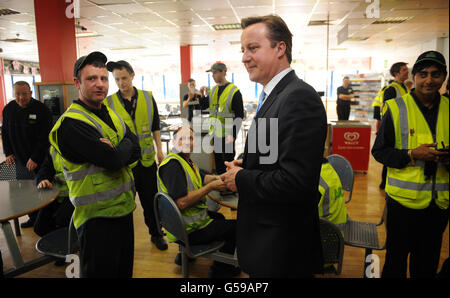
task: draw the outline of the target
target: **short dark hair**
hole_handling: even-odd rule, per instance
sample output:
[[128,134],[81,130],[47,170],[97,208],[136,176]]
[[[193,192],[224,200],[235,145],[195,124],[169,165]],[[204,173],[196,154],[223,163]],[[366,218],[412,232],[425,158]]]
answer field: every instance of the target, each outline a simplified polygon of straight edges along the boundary
[[428,60],[425,61],[417,63],[413,66],[412,72],[411,72],[413,76],[417,73],[421,71],[422,69],[427,68],[431,66],[436,66],[440,72],[444,74],[445,76],[447,75],[447,71],[446,66],[440,64],[434,61]]
[[106,68],[106,64],[103,61],[99,60],[94,60],[94,61],[87,63],[81,68],[78,71],[76,76],[81,82],[81,72],[83,68],[87,65],[91,65],[98,68]]
[[241,20],[241,25],[243,29],[251,25],[258,23],[264,23],[268,30],[268,34],[267,38],[271,41],[271,46],[275,47],[278,42],[283,41],[286,45],[286,49],[285,53],[288,61],[290,64],[292,60],[292,34],[283,19],[277,15],[267,15],[265,16],[249,17]]
[[130,75],[135,73],[133,67],[126,61],[124,60],[120,60],[116,62],[111,61],[106,64],[108,71],[112,72],[116,69],[121,70],[125,68]]
[[196,81],[194,79],[190,78],[188,81],[188,83]]
[[395,74],[399,73],[401,68],[402,68],[402,67],[407,65],[407,63],[403,62],[397,62],[392,65],[390,69],[390,73],[392,77],[395,77]]
[[31,91],[31,88],[28,82],[24,81],[18,81],[14,83],[14,86],[28,86],[28,87]]

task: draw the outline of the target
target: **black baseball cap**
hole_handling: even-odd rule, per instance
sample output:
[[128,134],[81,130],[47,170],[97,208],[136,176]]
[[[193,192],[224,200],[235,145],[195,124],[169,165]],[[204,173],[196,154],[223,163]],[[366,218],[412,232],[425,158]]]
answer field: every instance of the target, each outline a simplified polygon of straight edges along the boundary
[[224,63],[218,62],[216,63],[214,63],[209,70],[205,71],[208,72],[212,72],[214,73],[216,71],[227,71],[226,65]]
[[414,65],[414,66],[422,62],[427,61],[432,61],[438,63],[438,64],[446,67],[446,62],[444,57],[440,52],[434,51],[428,51],[423,53],[417,58],[417,59]]
[[132,67],[128,62],[123,60],[120,60],[116,62],[111,61],[107,63],[107,70],[111,72],[115,69],[119,69],[126,68],[129,73],[134,73],[134,71]]
[[102,53],[97,51],[94,51],[87,55],[82,57],[78,58],[74,65],[74,77],[77,77],[79,71],[86,65],[93,62],[98,60],[103,62],[105,65],[107,61],[107,57]]
[[446,75],[447,71],[446,61],[444,57],[440,52],[434,51],[427,51],[423,53],[417,58],[412,70],[412,74],[415,75],[421,69],[424,64],[422,63],[431,62],[435,63],[438,68],[443,72],[444,72]]

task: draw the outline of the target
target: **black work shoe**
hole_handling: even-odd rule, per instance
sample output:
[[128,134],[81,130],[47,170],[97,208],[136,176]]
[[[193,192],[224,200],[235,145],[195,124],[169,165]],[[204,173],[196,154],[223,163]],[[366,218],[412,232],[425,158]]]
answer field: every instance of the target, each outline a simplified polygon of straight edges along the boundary
[[212,264],[210,268],[208,276],[211,278],[231,278],[237,276],[241,274],[241,270],[240,267],[236,267],[232,265],[226,264],[223,263],[219,265],[215,263]]
[[161,250],[167,250],[168,248],[167,242],[165,240],[163,236],[152,236],[151,238],[151,242],[153,242],[158,249]]
[[35,222],[35,220],[29,219],[28,221],[21,224],[20,227],[22,228],[26,228],[33,227]]
[[[181,253],[178,253],[175,258],[174,263],[180,266],[182,266],[182,257]],[[188,257],[188,261],[191,262],[195,261],[195,258],[192,258]]]

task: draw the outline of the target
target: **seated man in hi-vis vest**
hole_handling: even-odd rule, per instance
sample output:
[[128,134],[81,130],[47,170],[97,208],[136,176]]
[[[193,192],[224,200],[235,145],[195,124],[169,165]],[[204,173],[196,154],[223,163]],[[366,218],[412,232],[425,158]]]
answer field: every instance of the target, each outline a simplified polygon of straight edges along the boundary
[[156,176],[157,166],[164,158],[162,150],[160,134],[160,120],[157,105],[153,95],[151,91],[139,90],[133,86],[133,80],[135,76],[134,70],[130,64],[123,60],[115,62],[111,61],[107,63],[107,68],[113,75],[116,83],[119,90],[105,99],[103,103],[114,111],[121,117],[132,132],[138,137],[141,150],[141,158],[131,165],[135,181],[135,185],[143,210],[145,223],[151,236],[151,240],[159,250],[166,250],[168,247],[161,231],[157,229],[157,225],[154,216],[154,197],[157,192],[157,178]]
[[386,247],[386,259],[381,277],[393,277],[402,278],[406,277],[407,260],[409,255],[410,277],[434,277],[438,268],[443,233],[448,221],[449,187],[449,99],[438,93],[447,75],[446,60],[440,52],[428,51],[420,54],[413,67],[412,72],[415,88],[409,93],[385,102],[382,121],[372,151],[374,158],[387,167],[386,195],[387,211],[386,228],[387,232]]
[[70,201],[68,187],[64,178],[64,168],[61,156],[57,152],[55,148],[51,146],[49,151],[36,176],[35,181],[38,189],[51,188],[56,187],[59,191],[58,198],[50,204],[39,210],[34,227],[34,232],[41,237],[52,231],[62,227],[68,227],[74,210],[72,203]]
[[106,66],[107,58],[102,52],[93,52],[88,55],[80,57],[74,64],[74,83],[79,92],[79,99],[73,102],[55,124],[49,135],[50,143],[62,158],[64,178],[68,187],[70,200],[74,206],[73,221],[80,244],[80,271],[82,277],[132,277],[134,257],[134,230],[132,213],[136,207],[134,199],[135,192],[133,176],[129,165],[140,158],[140,150],[137,137],[131,132],[123,120],[117,114],[102,103],[108,92],[109,84]]
[[[194,142],[193,130],[189,127],[181,126],[174,134],[172,151],[159,166],[158,171],[158,187],[159,191],[167,194],[173,199],[180,210],[186,224],[190,244],[197,244],[208,243],[219,240],[224,240],[225,244],[220,251],[230,254],[234,254],[235,250],[236,224],[236,220],[228,220],[220,213],[209,211],[205,196],[210,192],[214,190],[222,191],[227,189],[225,185],[219,176],[201,174],[198,167],[194,164],[190,158],[190,154],[193,150]],[[214,261],[210,269],[209,277],[232,277],[240,274],[241,270],[238,267]],[[173,235],[166,231],[167,237],[172,243],[177,240]],[[179,254],[174,261],[181,266],[181,257]]]
[[347,219],[347,210],[346,208],[342,185],[339,177],[336,171],[326,158],[324,158],[322,164],[319,183],[319,190],[321,197],[318,205],[319,217],[323,217],[336,225],[344,235],[344,230]]

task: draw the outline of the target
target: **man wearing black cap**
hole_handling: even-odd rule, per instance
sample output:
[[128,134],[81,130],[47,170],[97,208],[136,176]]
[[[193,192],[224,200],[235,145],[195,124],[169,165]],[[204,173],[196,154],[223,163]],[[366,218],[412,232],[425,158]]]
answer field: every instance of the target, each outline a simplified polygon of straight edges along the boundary
[[[144,211],[144,218],[151,236],[151,240],[159,250],[165,250],[169,247],[164,239],[162,231],[158,230],[154,215],[154,197],[157,192],[157,178],[156,176],[157,166],[164,158],[162,151],[160,135],[160,121],[157,106],[151,91],[139,90],[133,86],[132,82],[135,75],[133,68],[128,62],[121,60],[116,62],[108,62],[107,67],[108,71],[112,72],[119,90],[105,99],[103,103],[117,113],[125,122],[131,131],[138,137],[141,149],[141,156],[140,160],[132,164],[135,181],[136,190],[139,196],[140,201]],[[155,163],[155,149],[157,149],[156,159]]]
[[429,51],[420,55],[414,65],[412,71],[415,88],[409,93],[397,98],[386,101],[383,110],[383,118],[372,151],[375,159],[387,166],[386,196],[387,212],[386,228],[387,232],[386,247],[386,258],[382,277],[406,277],[407,259],[410,253],[410,277],[435,277],[438,266],[443,233],[448,221],[449,185],[449,100],[438,92],[447,76],[446,61],[440,52]]
[[135,191],[133,177],[129,165],[140,158],[140,152],[138,140],[117,114],[101,103],[108,93],[108,72],[105,64],[107,60],[106,56],[99,52],[93,52],[78,59],[74,66],[74,83],[79,92],[79,97],[58,120],[50,133],[50,142],[62,157],[64,166],[64,176],[69,189],[69,197],[74,206],[73,221],[80,242],[81,276],[86,277],[132,277],[134,253],[134,230],[132,213],[136,206],[134,200]]
[[226,73],[227,69],[225,64],[219,62],[213,64],[211,68],[206,72],[212,72],[213,78],[217,85],[213,87],[206,97],[204,87],[200,90],[204,96],[201,100],[202,109],[209,108],[210,112],[209,119],[211,123],[209,131],[209,135],[213,137],[214,143],[214,152],[216,171],[219,174],[225,173],[226,169],[224,162],[234,160],[235,152],[235,141],[241,125],[244,116],[244,112],[242,96],[237,86],[231,83],[226,80]]

